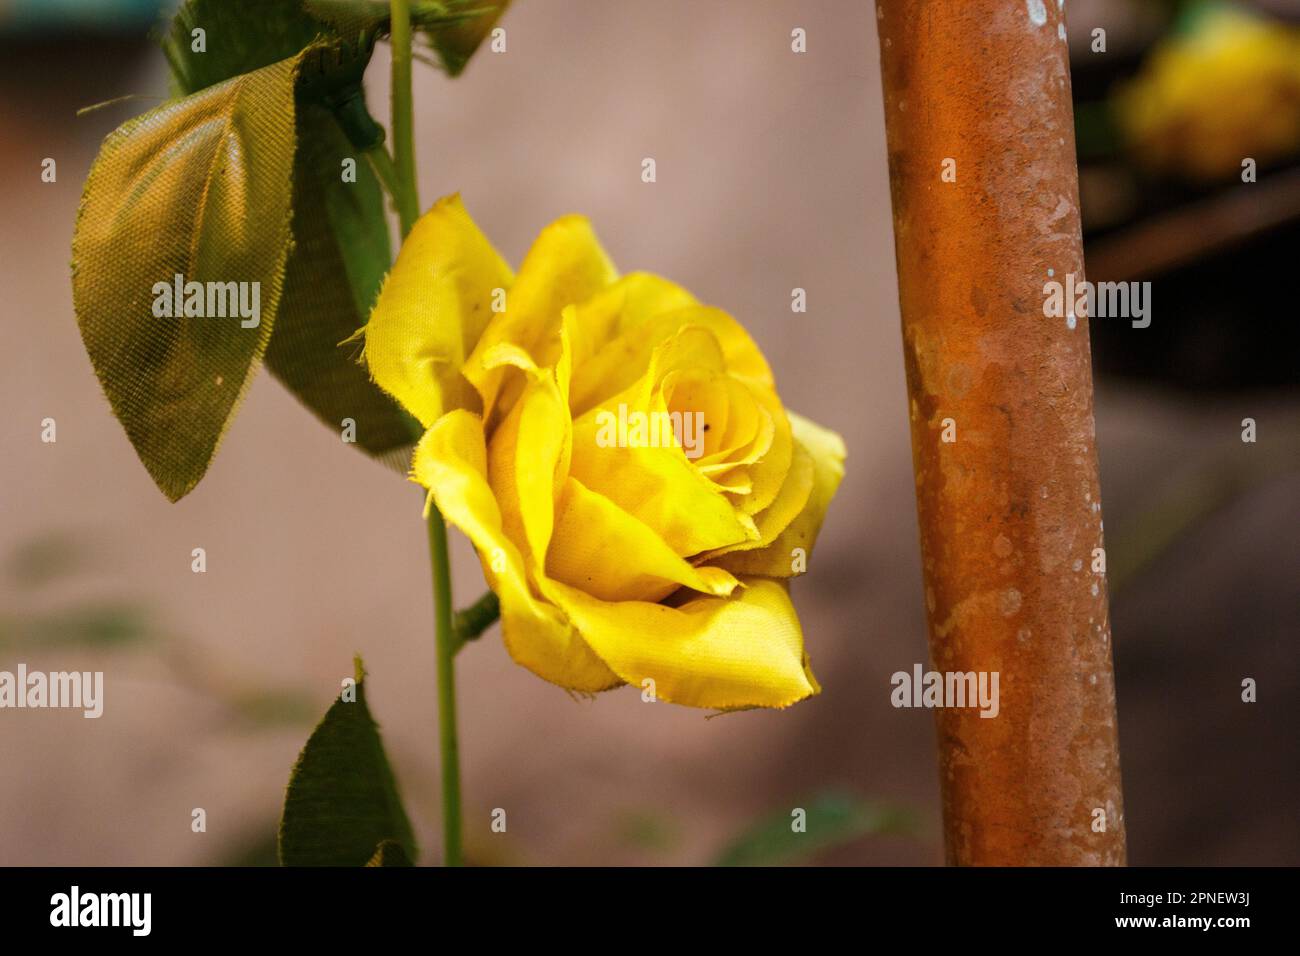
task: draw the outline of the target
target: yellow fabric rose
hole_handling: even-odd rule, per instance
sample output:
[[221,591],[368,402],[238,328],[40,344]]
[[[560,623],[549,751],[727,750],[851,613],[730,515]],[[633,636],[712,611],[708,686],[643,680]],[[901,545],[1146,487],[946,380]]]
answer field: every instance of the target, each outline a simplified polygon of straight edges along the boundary
[[427,428],[413,458],[412,478],[429,489],[432,502],[475,544],[489,585],[499,596],[505,646],[516,661],[552,683],[583,693],[629,684],[650,688],[662,700],[706,708],[783,707],[818,692],[785,580],[801,569],[843,473],[844,446],[839,436],[783,409],[767,361],[739,323],[665,279],[639,272],[620,278],[584,217],[564,216],[541,232],[516,277],[464,210],[458,195],[442,199],[417,222],[403,245],[366,326],[364,357],[375,380]]
[[1115,102],[1120,126],[1139,160],[1147,167],[1162,172],[1174,171],[1204,181],[1239,174],[1243,158],[1253,157],[1261,166],[1294,153],[1300,146],[1300,28],[1259,17],[1233,6],[1206,7],[1188,32],[1173,34],[1159,45],[1136,78],[1120,90]]

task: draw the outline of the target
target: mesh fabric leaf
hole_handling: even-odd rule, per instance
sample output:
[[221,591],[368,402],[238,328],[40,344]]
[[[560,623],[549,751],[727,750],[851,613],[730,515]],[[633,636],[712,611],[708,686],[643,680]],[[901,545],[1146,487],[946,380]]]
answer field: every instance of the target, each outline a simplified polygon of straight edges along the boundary
[[[165,47],[177,87],[187,93],[297,52],[317,37],[324,38],[305,59],[298,82],[297,147],[293,178],[293,246],[287,263],[284,291],[266,357],[268,368],[325,424],[337,430],[347,418],[355,422],[356,444],[374,456],[388,456],[402,472],[407,467],[415,423],[375,385],[355,359],[357,347],[340,345],[362,326],[392,257],[382,191],[361,151],[347,141],[330,109],[350,100],[371,125],[359,84],[371,53],[372,25],[358,23],[340,31],[345,41],[332,32],[338,25],[312,15],[299,0],[189,0],[177,15]],[[207,53],[191,52],[191,30],[201,25],[208,33]],[[355,161],[355,182],[343,182],[342,163],[345,158]]]
[[[269,339],[282,288],[289,245],[291,179],[295,142],[295,81],[302,56],[295,56],[225,81],[127,122],[107,138],[86,182],[73,241],[73,294],[83,341],[113,409],[154,481],[172,501],[186,494],[205,473]],[[156,283],[171,284],[178,273],[189,283],[260,283],[260,322],[245,329],[238,318],[156,317]]]

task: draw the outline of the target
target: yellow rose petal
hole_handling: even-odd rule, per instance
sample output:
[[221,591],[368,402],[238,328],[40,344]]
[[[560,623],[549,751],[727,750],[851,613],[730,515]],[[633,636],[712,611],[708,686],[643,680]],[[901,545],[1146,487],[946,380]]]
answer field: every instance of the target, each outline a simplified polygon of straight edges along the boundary
[[661,277],[646,272],[636,272],[626,275],[576,306],[573,349],[575,365],[583,366],[601,349],[613,339],[656,315],[685,308],[697,304],[693,296],[683,288]]
[[729,466],[721,472],[712,473],[705,469],[698,469],[709,478],[712,485],[719,491],[733,495],[742,496],[751,493],[753,489],[753,485],[744,466],[734,467]]
[[588,643],[623,680],[642,690],[651,679],[657,699],[704,708],[786,707],[819,691],[807,663],[800,624],[784,585],[761,577],[742,581],[746,586],[727,598],[700,596],[675,607],[639,601],[613,603],[601,601],[579,590],[551,580],[542,585],[546,593],[562,607]]
[[682,421],[692,423],[684,437],[699,443],[693,460],[699,465],[708,455],[717,455],[730,416],[732,395],[729,385],[744,386],[722,373],[705,367],[677,368],[665,375],[659,386],[662,403],[668,410],[681,416]]
[[383,286],[365,329],[364,357],[374,381],[428,428],[445,410],[461,407],[477,408],[479,399],[461,376],[461,366],[488,323],[493,290],[511,285],[511,270],[467,214],[457,194],[441,199],[413,225]]
[[741,465],[753,464],[765,456],[771,448],[776,435],[776,417],[755,399],[751,387],[741,380],[729,377],[728,386],[730,397],[729,413],[726,420],[726,431],[714,453],[705,455],[695,463],[707,474],[717,475]]
[[[757,537],[758,531],[749,515],[738,511],[726,495],[687,458],[675,435],[657,427],[666,421],[667,409],[654,387],[663,374],[677,368],[720,368],[724,360],[718,339],[709,329],[683,326],[654,350],[645,374],[614,396],[573,422],[571,475],[591,490],[603,495],[657,533],[676,554],[683,557]],[[634,434],[635,415],[642,415],[648,426],[642,435]]]
[[724,596],[731,594],[738,582],[731,574],[719,568],[696,568],[681,558],[649,527],[636,519],[604,496],[590,490],[575,479],[569,478],[559,501],[553,535],[546,563],[546,575],[606,601],[658,601],[684,586],[703,593]]
[[727,372],[771,386],[773,381],[769,366],[751,337],[735,319],[719,309],[703,306],[693,306],[655,315],[628,329],[600,349],[587,361],[575,367],[571,402],[576,417],[627,388],[646,372],[656,348],[686,327],[695,326],[710,331],[720,344]]
[[[789,414],[795,440],[811,459],[813,464],[812,488],[802,509],[770,544],[760,549],[743,551],[737,550],[712,562],[737,574],[756,574],[785,577],[791,575],[794,548],[803,549],[805,559],[810,556],[830,503],[844,474],[845,446],[840,436],[792,412]],[[761,514],[756,519],[761,531],[764,524]]]
[[[529,555],[536,566],[543,566],[552,531],[556,499],[567,470],[571,425],[567,408],[552,370],[530,366],[524,369],[525,382],[518,399],[493,434],[488,447],[490,484],[500,506],[506,531],[518,542],[527,544]],[[510,355],[506,349],[498,349],[498,354]]]
[[[777,497],[770,506],[753,516],[760,535],[757,539],[741,542],[700,555],[694,561],[698,564],[711,563],[723,555],[739,551],[749,551],[768,547],[804,511],[815,486],[815,465],[811,454],[796,440],[794,446],[792,462],[786,481]],[[765,570],[758,572],[767,576],[788,577],[793,573],[788,559],[782,567],[766,559],[761,566]]]
[[607,497],[656,532],[675,553],[683,557],[757,537],[757,531],[749,517],[736,509],[726,495],[692,465],[679,446],[649,447],[643,444],[618,445],[615,410],[603,409],[574,422],[570,473],[586,487]]
[[546,680],[577,691],[594,692],[618,685],[622,681],[593,653],[558,608],[534,596],[529,586],[523,557],[515,545],[505,534],[498,505],[486,478],[486,453],[481,418],[467,411],[456,410],[442,417],[428,430],[416,448],[412,477],[430,490],[432,498],[448,522],[465,532],[477,549],[489,584],[499,597],[504,641],[512,659]]
[[750,391],[759,403],[770,413],[773,429],[770,444],[760,458],[748,466],[748,474],[753,484],[752,491],[742,496],[736,496],[735,501],[738,508],[751,515],[769,507],[775,500],[786,480],[793,456],[793,442],[791,424],[778,396],[773,389],[753,384]]
[[508,291],[505,310],[492,318],[466,364],[465,375],[481,395],[486,419],[490,422],[505,373],[484,363],[483,358],[487,351],[502,343],[515,344],[530,354],[539,367],[554,364],[559,355],[559,329],[562,312],[566,306],[585,301],[616,280],[617,273],[585,217],[570,215],[557,220],[542,231],[525,258],[514,284]]

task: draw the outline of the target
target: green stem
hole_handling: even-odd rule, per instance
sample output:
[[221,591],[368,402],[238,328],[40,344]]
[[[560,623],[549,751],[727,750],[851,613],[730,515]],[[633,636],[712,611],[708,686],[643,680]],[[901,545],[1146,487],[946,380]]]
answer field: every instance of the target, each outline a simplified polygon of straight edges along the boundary
[[390,38],[392,62],[391,103],[393,146],[397,180],[400,186],[397,198],[402,237],[409,232],[418,217],[419,205],[416,178],[413,121],[412,69],[412,35],[409,0],[391,0],[391,29]]
[[[456,717],[454,659],[457,643],[452,621],[451,586],[446,526],[437,506],[430,505],[428,519],[428,533],[435,611],[435,630],[441,759],[444,865],[460,866],[462,858],[460,778]],[[412,38],[409,0],[391,0],[392,91],[391,104],[395,188],[394,192],[403,240],[411,230],[419,214],[414,145],[412,81]]]
[[429,509],[428,532],[432,569],[435,606],[438,697],[442,779],[444,862],[447,866],[461,866],[461,809],[458,738],[456,719],[454,658],[458,645],[452,623],[450,570],[448,558],[446,525],[438,509],[434,506]]

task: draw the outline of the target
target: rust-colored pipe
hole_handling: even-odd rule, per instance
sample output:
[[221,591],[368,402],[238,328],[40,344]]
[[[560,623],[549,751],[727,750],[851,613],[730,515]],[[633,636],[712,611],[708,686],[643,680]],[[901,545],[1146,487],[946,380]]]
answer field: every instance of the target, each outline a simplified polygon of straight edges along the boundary
[[905,359],[932,668],[941,672],[998,672],[999,713],[990,719],[971,707],[937,709],[946,860],[957,865],[1121,865],[1126,859],[1104,557],[1092,398],[1087,316],[1067,305],[1064,317],[1044,316],[1045,282],[1084,279],[1064,10],[1056,0],[881,0],[877,8]]

